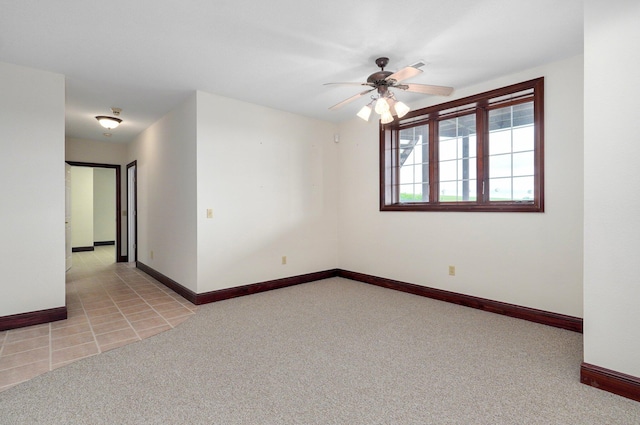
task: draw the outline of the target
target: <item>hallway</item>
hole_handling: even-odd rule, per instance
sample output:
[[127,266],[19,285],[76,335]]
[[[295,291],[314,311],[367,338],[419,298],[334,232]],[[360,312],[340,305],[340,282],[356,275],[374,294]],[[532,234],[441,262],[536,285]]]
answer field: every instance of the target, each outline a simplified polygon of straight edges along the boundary
[[0,332],[0,392],[12,386],[77,360],[144,339],[175,327],[195,314],[197,307],[129,263],[115,263],[114,246],[98,246],[94,251],[73,253],[73,267],[66,273],[66,303],[69,315],[66,320]]

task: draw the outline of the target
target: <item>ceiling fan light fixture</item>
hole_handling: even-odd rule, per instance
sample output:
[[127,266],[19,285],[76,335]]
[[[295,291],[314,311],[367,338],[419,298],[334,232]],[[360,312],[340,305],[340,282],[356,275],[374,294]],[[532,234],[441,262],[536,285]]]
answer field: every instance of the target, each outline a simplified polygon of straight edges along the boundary
[[387,110],[381,114],[381,122],[382,124],[386,124],[391,123],[394,119],[390,111]]
[[397,101],[394,106],[395,110],[399,119],[405,116],[410,110],[410,109],[407,105],[400,101]]
[[389,104],[385,98],[383,97],[379,97],[377,101],[376,100],[375,109],[376,113],[381,114],[381,116],[384,112],[388,112],[390,108]]
[[368,121],[372,106],[375,102],[374,110],[381,116],[381,123],[386,124],[392,122],[395,115],[402,119],[411,109],[402,102],[397,101],[391,89],[399,89],[410,92],[442,96],[448,96],[453,92],[453,88],[449,87],[421,84],[407,84],[403,81],[423,73],[420,68],[427,64],[422,60],[414,63],[396,72],[384,71],[390,59],[386,57],[380,57],[374,61],[381,70],[370,74],[365,83],[349,82],[325,83],[325,85],[347,85],[368,86],[369,88],[348,98],[329,108],[331,110],[337,109],[375,90],[377,91],[377,95],[371,96],[373,100],[356,114],[361,118]]
[[364,107],[360,109],[360,110],[357,114],[357,116],[364,120],[368,122],[372,112],[372,108],[368,105],[365,105]]
[[110,130],[116,128],[122,121],[122,119],[114,117],[106,116],[97,116],[95,117],[101,125],[105,128]]

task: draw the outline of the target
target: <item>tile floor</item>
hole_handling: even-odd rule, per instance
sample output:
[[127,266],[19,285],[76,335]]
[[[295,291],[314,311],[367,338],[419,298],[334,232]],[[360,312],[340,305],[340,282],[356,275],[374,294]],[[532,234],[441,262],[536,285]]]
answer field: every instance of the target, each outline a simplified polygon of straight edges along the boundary
[[41,374],[83,358],[147,338],[176,326],[195,314],[197,307],[130,264],[114,262],[114,246],[102,246],[93,251],[73,253],[73,267],[66,273],[66,299],[68,316],[66,320],[5,331],[0,331],[0,392],[12,386]]

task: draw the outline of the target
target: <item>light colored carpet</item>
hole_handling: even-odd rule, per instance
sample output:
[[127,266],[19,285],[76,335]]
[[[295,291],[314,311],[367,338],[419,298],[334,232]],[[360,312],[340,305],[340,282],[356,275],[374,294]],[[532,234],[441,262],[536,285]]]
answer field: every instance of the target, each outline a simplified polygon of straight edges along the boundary
[[0,424],[610,424],[640,424],[640,403],[579,384],[579,366],[582,359],[582,336],[575,333],[338,278],[311,283],[201,306],[195,316],[176,328],[143,341],[76,362],[0,393]]

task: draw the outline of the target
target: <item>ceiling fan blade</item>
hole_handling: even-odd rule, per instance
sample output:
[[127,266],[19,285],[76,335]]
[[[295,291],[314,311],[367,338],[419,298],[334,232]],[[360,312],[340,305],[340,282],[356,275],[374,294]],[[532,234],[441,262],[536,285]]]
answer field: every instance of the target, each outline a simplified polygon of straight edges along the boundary
[[334,110],[339,108],[353,101],[370,92],[374,90],[375,90],[375,88],[371,88],[373,89],[366,90],[351,97],[346,99],[339,103],[330,107],[329,110]]
[[417,76],[424,71],[412,66],[408,66],[396,72],[387,77],[386,80],[394,80],[398,82]]
[[431,85],[419,84],[404,84],[395,86],[393,88],[405,90],[411,92],[444,96],[448,96],[455,90],[451,87]]
[[322,85],[358,85],[369,86],[373,86],[373,84],[372,83],[364,82],[332,82],[330,83],[325,83]]

